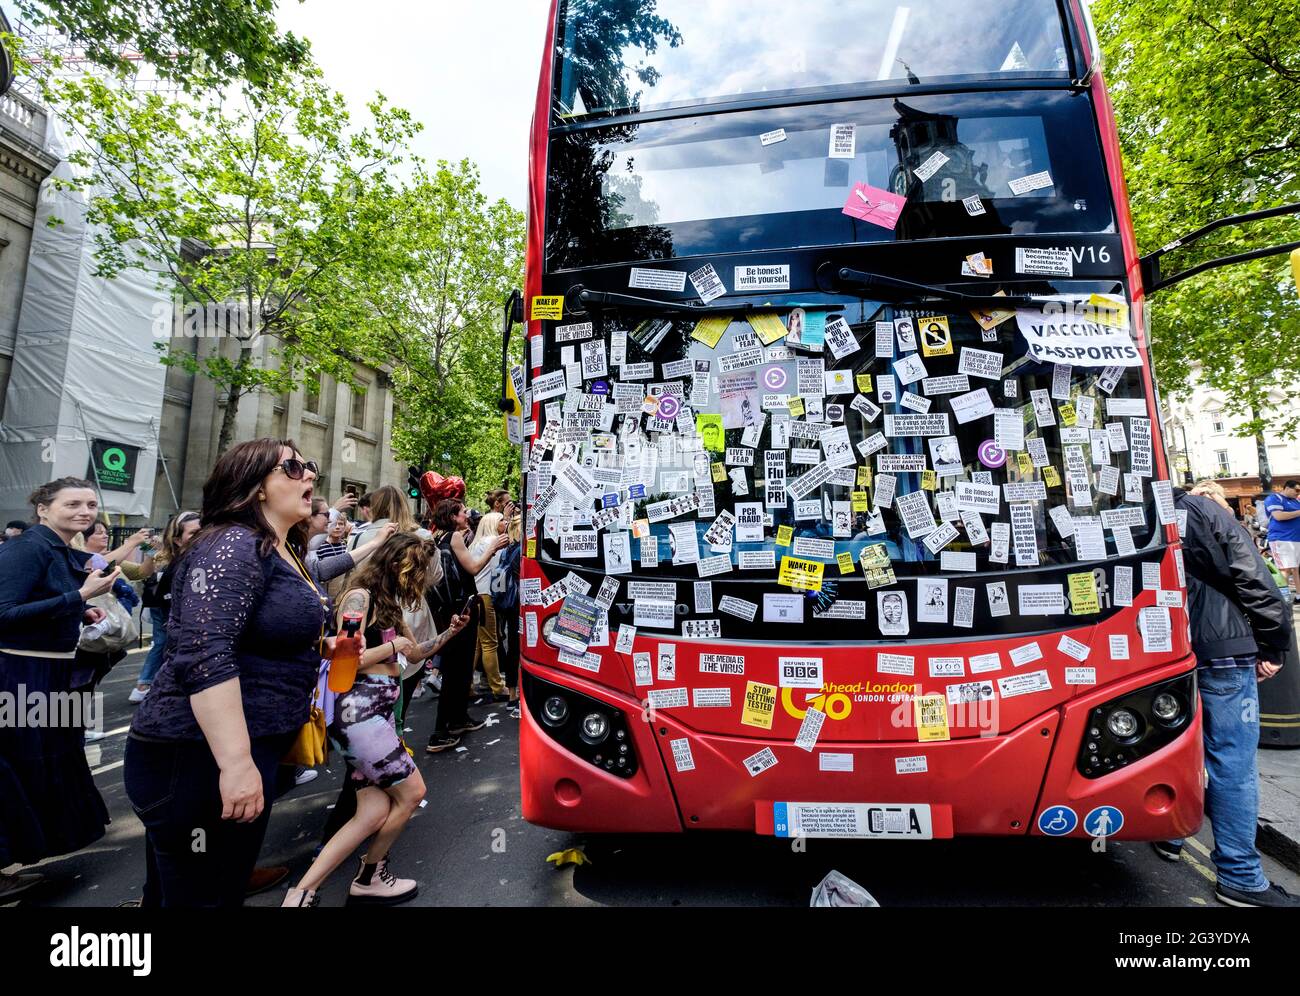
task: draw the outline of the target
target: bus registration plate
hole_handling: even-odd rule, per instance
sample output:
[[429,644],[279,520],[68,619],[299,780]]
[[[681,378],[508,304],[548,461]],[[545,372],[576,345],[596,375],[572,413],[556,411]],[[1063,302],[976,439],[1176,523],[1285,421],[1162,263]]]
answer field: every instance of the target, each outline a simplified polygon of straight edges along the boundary
[[930,805],[924,804],[898,803],[831,803],[773,802],[773,833],[779,837],[842,837],[934,839]]

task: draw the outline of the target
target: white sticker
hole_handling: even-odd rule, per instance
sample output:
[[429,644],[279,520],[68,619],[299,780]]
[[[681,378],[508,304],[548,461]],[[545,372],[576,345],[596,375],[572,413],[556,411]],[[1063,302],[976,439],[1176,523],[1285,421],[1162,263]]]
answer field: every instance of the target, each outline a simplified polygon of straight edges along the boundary
[[689,276],[692,285],[703,302],[707,303],[725,294],[726,289],[712,264],[708,264],[691,272]]
[[936,151],[914,170],[915,176],[922,181],[928,181],[943,165],[949,161],[949,157],[941,151]]
[[1066,685],[1093,685],[1097,684],[1095,667],[1065,667],[1064,672]]
[[963,204],[969,216],[975,217],[987,213],[979,195],[972,195],[963,199]]
[[756,753],[744,759],[743,763],[750,776],[754,777],[762,773],[778,763],[777,759],[771,748],[766,747]]
[[1042,584],[1040,585],[1021,585],[1018,589],[1019,609],[1020,615],[1042,615],[1063,614],[1065,610],[1065,600],[1062,584]]
[[850,753],[836,753],[824,752],[818,754],[819,764],[819,771],[834,772],[846,772],[850,773],[854,771],[854,755]]
[[681,738],[669,741],[676,769],[679,772],[696,770],[691,750],[689,738]]
[[1046,671],[1041,671],[1010,675],[996,679],[999,691],[1003,698],[1009,698],[1032,693],[1051,690],[1051,683]]
[[1000,353],[968,347],[961,347],[958,369],[960,373],[982,378],[996,380],[1001,378],[1004,356]]
[[650,707],[654,709],[685,708],[689,706],[688,692],[684,687],[673,687],[675,688],[652,689],[648,691],[647,697]]
[[1014,195],[1019,196],[1034,190],[1054,187],[1049,171],[1042,171],[1022,177],[1009,180],[1008,185]]
[[877,669],[879,673],[908,676],[913,676],[915,672],[915,658],[912,656],[888,653],[879,653],[877,657]]
[[1089,646],[1063,633],[1058,644],[1058,650],[1070,657],[1080,661],[1086,660],[1090,652]]
[[1045,248],[1035,248],[1015,247],[1016,272],[1022,274],[1036,274],[1066,277],[1073,277],[1073,258],[1070,251]]
[[718,688],[696,688],[692,690],[692,704],[694,708],[718,708],[731,706],[731,690],[728,686]]
[[825,713],[811,706],[807,709],[794,742],[795,746],[807,752],[812,752],[815,746],[826,717]]
[[734,675],[743,676],[745,672],[745,657],[741,655],[729,655],[706,653],[701,653],[699,660],[699,673]]
[[786,141],[787,136],[785,130],[780,128],[760,134],[760,142],[764,147]]
[[1112,660],[1127,660],[1130,658],[1129,649],[1129,639],[1127,635],[1121,634],[1111,634],[1108,639],[1109,641],[1109,653]]
[[823,682],[823,662],[821,658],[789,657],[780,657],[778,664],[778,687],[821,689]]
[[856,123],[849,123],[835,123],[831,127],[828,153],[828,157],[834,159],[855,159],[856,133]]
[[776,265],[753,265],[735,266],[733,282],[735,293],[762,291],[778,291],[789,290],[790,282],[789,264],[778,264]]
[[683,271],[672,271],[632,267],[629,274],[629,288],[661,290],[679,292],[684,291],[687,274]]
[[1006,583],[1000,581],[987,584],[986,590],[991,616],[1000,617],[1010,615],[1010,606]]
[[895,770],[898,775],[918,773],[924,773],[928,771],[928,764],[926,755],[916,755],[918,756],[899,757],[895,758]]
[[1021,646],[1013,648],[1008,652],[1013,666],[1019,667],[1042,658],[1042,652],[1037,642],[1032,642]]

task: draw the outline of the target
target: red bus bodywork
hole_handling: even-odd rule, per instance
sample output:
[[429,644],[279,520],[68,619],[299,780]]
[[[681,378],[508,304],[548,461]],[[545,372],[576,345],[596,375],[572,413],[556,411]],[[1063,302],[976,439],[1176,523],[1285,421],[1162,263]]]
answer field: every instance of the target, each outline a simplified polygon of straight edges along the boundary
[[[914,725],[898,722],[899,691],[942,692],[945,682],[925,677],[866,677],[877,654],[939,655],[956,645],[917,642],[819,645],[811,622],[804,640],[787,644],[712,642],[638,632],[634,650],[654,653],[658,644],[675,643],[678,673],[695,675],[700,653],[744,654],[745,676],[708,675],[702,685],[730,688],[733,705],[743,700],[747,680],[776,684],[778,656],[817,656],[824,660],[824,693],[848,698],[848,714],[826,720],[813,753],[794,746],[804,707],[817,693],[782,688],[770,732],[740,725],[735,710],[685,707],[645,714],[642,691],[635,686],[630,657],[603,646],[599,678],[563,663],[545,640],[520,649],[524,671],[607,704],[635,719],[627,725],[640,766],[634,777],[620,778],[587,764],[548,736],[526,708],[522,710],[520,745],[522,810],[528,822],[562,830],[604,832],[679,832],[698,828],[772,833],[774,801],[924,803],[930,805],[935,839],[963,835],[1043,835],[1036,822],[1051,807],[1068,806],[1078,815],[1078,826],[1063,836],[1087,839],[1083,816],[1097,806],[1115,806],[1125,818],[1113,839],[1150,840],[1187,836],[1200,828],[1204,804],[1203,753],[1199,701],[1191,721],[1172,743],[1112,773],[1087,779],[1075,767],[1091,708],[1125,693],[1194,670],[1185,607],[1172,608],[1172,652],[1156,656],[1142,653],[1139,640],[1129,661],[1108,663],[1094,686],[1065,685],[1064,669],[1080,663],[1057,648],[1063,635],[1098,650],[1113,633],[1136,637],[1139,610],[1156,604],[1154,590],[1134,591],[1133,602],[1100,623],[1027,636],[960,641],[964,656],[999,653],[1005,661],[1012,649],[1036,642],[1043,657],[1018,671],[1047,670],[1052,689],[999,700],[992,725],[972,714],[951,727],[951,740],[918,743]],[[1090,82],[1133,302],[1134,340],[1144,353],[1143,374],[1158,480],[1168,476],[1141,315],[1142,285],[1111,103],[1099,71]],[[542,293],[548,141],[557,4],[552,1],[531,134],[525,302]],[[1182,591],[1174,559],[1178,530],[1167,525],[1160,588]],[[768,746],[779,761],[756,779],[742,760]],[[689,739],[695,770],[677,773],[669,743]],[[819,771],[817,751],[852,756],[851,771]],[[1092,44],[1077,0],[1068,3],[1085,51]],[[896,759],[923,757],[925,771],[898,774]],[[559,606],[520,606],[543,623]],[[521,576],[546,578],[535,560],[524,557]],[[527,336],[541,335],[540,322],[529,320]]]

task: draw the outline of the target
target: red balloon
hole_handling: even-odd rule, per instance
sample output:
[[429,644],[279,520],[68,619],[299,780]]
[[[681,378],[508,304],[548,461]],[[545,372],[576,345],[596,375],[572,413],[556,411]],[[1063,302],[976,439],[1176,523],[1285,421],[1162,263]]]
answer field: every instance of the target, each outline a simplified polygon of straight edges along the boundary
[[420,478],[420,490],[426,501],[432,504],[444,499],[452,499],[463,500],[465,493],[465,485],[462,479],[458,477],[444,477],[436,472],[428,471]]

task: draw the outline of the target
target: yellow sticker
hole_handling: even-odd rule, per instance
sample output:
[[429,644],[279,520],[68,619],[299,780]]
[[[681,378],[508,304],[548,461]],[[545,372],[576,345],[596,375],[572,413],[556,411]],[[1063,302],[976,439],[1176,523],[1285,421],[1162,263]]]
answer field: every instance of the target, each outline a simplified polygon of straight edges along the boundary
[[1044,481],[1047,486],[1053,487],[1060,486],[1061,480],[1057,469],[1051,465],[1043,466],[1042,473]]
[[1066,427],[1070,427],[1075,426],[1077,419],[1075,407],[1071,402],[1066,401],[1059,404],[1059,410],[1061,418],[1061,424]]
[[710,348],[716,348],[722,336],[728,329],[732,320],[730,316],[712,316],[702,319],[697,323],[690,338],[704,343]]
[[788,330],[777,314],[773,313],[762,313],[760,314],[746,314],[746,320],[757,334],[761,342],[765,345],[769,345],[786,336]]
[[776,536],[775,545],[780,546],[790,546],[793,538],[793,527],[784,525],[778,526]]
[[822,587],[824,568],[824,563],[787,556],[783,556],[781,560],[778,579],[778,584],[790,587],[795,590],[806,591],[820,591]]
[[711,466],[712,479],[714,483],[723,483],[727,478],[727,474],[725,466],[723,462],[713,462]]
[[742,714],[740,724],[771,730],[778,692],[776,686],[748,680],[746,687]]
[[527,541],[527,547],[526,556],[531,559],[536,559],[536,537],[529,537]]
[[[995,328],[1000,324],[1014,317],[1014,311],[987,309],[971,310],[972,316],[985,332]],[[1005,292],[1000,290],[992,296],[1005,296]]]
[[859,557],[865,569],[884,568],[890,566],[890,560],[887,549],[884,543],[873,543],[862,548]]
[[949,322],[947,316],[932,316],[919,318],[916,323],[921,335],[922,354],[927,357],[943,355],[952,355],[953,351]]
[[855,571],[855,566],[852,554],[848,552],[844,552],[837,555],[837,561],[841,574],[853,574]]
[[855,380],[858,391],[864,394],[868,394],[872,392],[872,376],[869,374],[860,373],[855,375]]
[[921,472],[921,486],[923,490],[932,491],[936,491],[937,477],[935,470],[928,469]]
[[940,741],[951,740],[948,723],[946,698],[943,694],[934,693],[919,696],[914,699],[914,706],[919,742]]
[[1032,460],[1028,453],[1024,452],[1017,452],[1017,462],[1019,470],[1022,476],[1028,477],[1032,476],[1034,467]]
[[800,397],[790,398],[788,405],[788,409],[791,416],[796,418],[804,415],[805,411],[804,400]]
[[696,416],[696,429],[701,438],[701,442],[704,449],[716,452],[723,452],[725,448],[725,432],[722,414],[701,414]]
[[1086,316],[1094,319],[1101,324],[1122,328],[1127,328],[1129,324],[1127,307],[1121,299],[1093,293],[1090,297],[1084,310]]
[[[865,491],[852,491],[850,495],[852,512],[869,512],[868,499],[868,493]],[[866,470],[870,473],[869,468],[859,467],[859,471]]]
[[532,299],[531,320],[558,320],[562,318],[563,300],[562,294],[555,296],[534,296]]
[[1096,614],[1100,612],[1100,608],[1095,576],[1090,572],[1073,573],[1067,576],[1072,613],[1076,615],[1091,614]]

